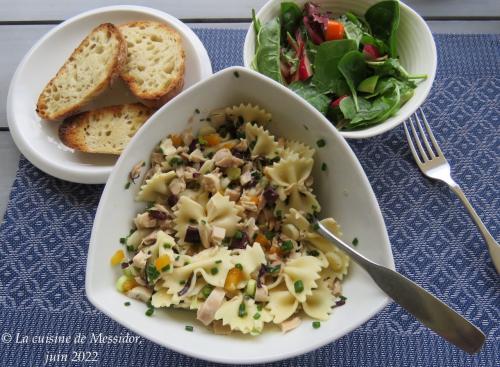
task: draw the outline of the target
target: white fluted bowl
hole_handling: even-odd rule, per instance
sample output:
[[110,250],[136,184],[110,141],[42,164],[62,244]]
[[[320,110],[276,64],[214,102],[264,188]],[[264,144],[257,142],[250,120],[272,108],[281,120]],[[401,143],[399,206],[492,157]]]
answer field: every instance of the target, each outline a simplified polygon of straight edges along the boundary
[[[437,54],[434,40],[431,32],[425,21],[412,9],[400,1],[400,22],[398,30],[398,51],[401,63],[409,73],[422,74],[427,74],[428,78],[419,84],[415,91],[415,95],[393,116],[380,124],[360,130],[340,132],[344,137],[358,139],[371,137],[385,132],[399,125],[420,107],[430,92],[435,77],[437,65]],[[377,0],[316,0],[315,3],[320,5],[322,9],[330,11],[335,15],[339,15],[349,11],[362,16],[370,6],[380,1]],[[255,33],[251,23],[244,42],[243,58],[245,67],[250,68],[255,52]],[[264,24],[279,15],[281,0],[269,0],[260,10],[257,14],[258,19]],[[301,7],[307,0],[296,0]]]

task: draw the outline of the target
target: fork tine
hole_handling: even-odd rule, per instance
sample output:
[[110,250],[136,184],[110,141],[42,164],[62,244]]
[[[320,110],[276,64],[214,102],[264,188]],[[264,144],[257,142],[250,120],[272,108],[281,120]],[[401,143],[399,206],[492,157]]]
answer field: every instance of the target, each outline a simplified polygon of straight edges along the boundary
[[424,163],[428,161],[429,159],[426,154],[424,150],[420,141],[420,139],[416,130],[414,124],[412,117],[413,116],[410,116],[409,121],[410,121],[410,125],[413,133],[413,136],[419,151],[422,157],[422,160]]
[[405,120],[404,125],[405,132],[407,139],[408,143],[410,147],[410,150],[417,164],[419,165],[422,163],[417,153],[411,137],[407,126],[407,122]]
[[435,155],[424,132],[418,113],[415,113],[416,125],[417,125],[425,145],[427,152],[427,154],[430,158],[431,159],[435,158]]
[[428,122],[422,108],[419,108],[419,110],[422,116],[426,129],[431,140],[434,148],[436,151],[438,156],[443,156],[443,154],[436,140]]

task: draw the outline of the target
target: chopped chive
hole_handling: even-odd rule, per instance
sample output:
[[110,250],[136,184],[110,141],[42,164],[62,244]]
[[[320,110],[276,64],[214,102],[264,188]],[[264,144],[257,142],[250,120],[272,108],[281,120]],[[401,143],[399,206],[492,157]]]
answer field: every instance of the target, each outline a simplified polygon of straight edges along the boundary
[[218,259],[220,260],[216,260],[215,263],[218,264],[222,263],[222,260]]
[[247,315],[245,303],[241,303],[239,306],[238,312],[238,316],[242,318],[246,316]]
[[275,234],[273,231],[267,231],[265,232],[265,236],[268,240],[272,240]]
[[234,238],[239,240],[243,238],[243,232],[238,230],[238,231],[235,232],[234,237]]
[[213,269],[212,267],[210,271],[212,275],[216,275],[218,272],[218,268],[214,267]]
[[302,280],[298,280],[294,282],[294,289],[296,293],[300,293],[304,290],[304,286]]
[[303,126],[305,130],[309,130],[308,126],[304,125]]
[[154,312],[154,308],[148,308],[146,312],[145,313],[146,316],[150,317],[152,316]]
[[197,107],[195,110],[196,115],[197,114],[201,113],[200,112],[200,111]]
[[163,246],[163,248],[168,249],[172,247],[172,245],[168,243],[164,243]]
[[149,282],[151,282],[155,281],[160,275],[160,273],[156,268],[154,265],[151,264],[150,263],[146,269],[147,280],[148,278]]
[[235,268],[239,269],[241,272],[243,269],[243,268],[242,264],[238,263],[235,265]]
[[121,239],[120,237],[120,243],[122,244],[126,244],[127,240],[127,238],[126,237],[122,237]]
[[193,332],[194,328],[194,327],[190,325],[186,325],[185,328],[186,331]]
[[352,240],[352,244],[353,246],[357,246],[359,242],[358,238],[357,237]]
[[180,257],[180,255],[178,255],[175,257],[175,261],[178,261]]
[[293,248],[293,244],[291,240],[286,240],[285,242],[284,240],[280,247],[283,252],[290,252]]
[[343,301],[347,300],[347,297],[346,297],[342,295],[340,295],[339,298]]
[[124,305],[128,307],[129,305],[130,307],[131,303],[127,301],[127,302],[124,303]]
[[317,142],[317,146],[320,147],[320,148],[325,146],[326,144],[325,140],[323,139],[319,139]]
[[319,228],[319,225],[316,223],[313,224],[313,229],[316,230],[320,229]]
[[281,264],[277,264],[279,265],[271,266],[273,267],[269,266],[267,267],[267,271],[272,274],[277,273],[279,272],[281,268]]
[[187,282],[184,280],[183,280],[179,281],[180,286],[181,285],[183,285]]
[[165,266],[161,269],[162,272],[169,271],[170,269],[170,264],[169,264]]
[[129,245],[128,244],[127,249],[129,252],[133,252],[135,249],[135,247],[131,245]]
[[262,315],[258,312],[254,314],[253,318],[256,320],[258,320],[261,316]]
[[311,250],[307,252],[308,255],[316,257],[319,256],[319,252],[316,250]]
[[233,73],[236,78],[240,78],[238,77],[240,76],[238,71],[234,71],[234,73]]
[[321,165],[321,169],[322,171],[326,171],[327,170],[327,166],[326,163],[323,162]]
[[183,265],[184,266],[189,265],[190,262],[189,261],[185,261]]
[[313,321],[312,324],[313,328],[316,329],[320,328],[321,324],[319,321]]
[[125,185],[125,188],[126,190],[129,189],[129,188],[131,184],[131,182],[127,182]]
[[257,310],[260,311],[262,311],[263,307],[263,305],[262,304],[258,304],[257,306]]
[[203,296],[206,300],[211,293],[214,288],[214,287],[208,284],[206,284],[201,290],[202,297]]

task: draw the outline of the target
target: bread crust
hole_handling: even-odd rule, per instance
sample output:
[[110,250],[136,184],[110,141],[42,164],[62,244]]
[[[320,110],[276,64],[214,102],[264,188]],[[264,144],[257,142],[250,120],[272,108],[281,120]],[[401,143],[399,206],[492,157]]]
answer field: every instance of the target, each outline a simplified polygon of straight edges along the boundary
[[[92,30],[72,53],[56,74],[48,83],[44,88],[38,99],[36,109],[37,114],[44,120],[55,121],[63,119],[76,113],[100,94],[119,77],[122,69],[125,66],[127,58],[127,44],[121,33],[116,26],[110,23],[103,23]],[[65,109],[53,114],[49,114],[47,110],[46,91],[50,90],[54,85],[57,79],[66,69],[71,61],[73,61],[75,55],[83,51],[85,44],[93,33],[101,31],[103,28],[117,37],[119,41],[118,47],[115,53],[113,62],[107,70],[107,77],[100,83],[88,94],[83,99],[80,103],[69,106]]]
[[138,99],[142,103],[149,107],[158,108],[167,102],[181,92],[184,85],[185,63],[185,52],[180,34],[174,29],[163,23],[152,21],[134,21],[117,26],[120,31],[125,27],[139,26],[143,25],[145,26],[153,24],[160,27],[165,31],[175,36],[177,45],[180,49],[180,65],[179,73],[175,79],[165,88],[160,91],[156,92],[142,93],[136,80],[132,75],[126,73],[126,67],[122,68],[121,77],[127,85],[131,91]]
[[[79,151],[85,152],[96,153],[86,143],[84,135],[84,126],[89,124],[89,120],[93,117],[94,119],[100,119],[105,115],[111,114],[116,115],[125,112],[125,110],[140,110],[145,112],[145,121],[153,114],[155,110],[140,103],[134,103],[132,104],[127,104],[110,106],[84,112],[70,117],[63,121],[59,128],[58,132],[60,140],[67,146]],[[119,151],[112,152],[110,151],[101,151],[101,153],[120,154]]]

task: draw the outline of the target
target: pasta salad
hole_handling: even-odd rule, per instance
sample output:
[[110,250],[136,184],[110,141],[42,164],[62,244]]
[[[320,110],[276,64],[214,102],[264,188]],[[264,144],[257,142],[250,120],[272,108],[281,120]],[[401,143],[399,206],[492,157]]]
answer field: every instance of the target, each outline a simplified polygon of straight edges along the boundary
[[[133,227],[128,236],[120,239],[127,251],[118,250],[110,261],[114,265],[121,264],[122,274],[117,281],[117,289],[132,298],[141,300],[149,305],[145,315],[151,316],[156,308],[171,307],[192,310],[200,322],[220,335],[235,331],[258,336],[267,324],[278,324],[284,332],[297,327],[306,315],[314,320],[313,326],[319,325],[319,320],[327,320],[333,309],[345,303],[340,282],[348,272],[349,259],[346,254],[322,238],[313,228],[312,221],[321,208],[313,190],[312,176],[314,149],[300,142],[273,136],[268,130],[272,116],[260,107],[243,104],[212,111],[195,135],[189,130],[177,135],[173,134],[162,140],[152,153],[148,167],[141,161],[130,171],[130,181],[134,182],[145,172],[136,200],[147,203],[147,208],[133,219]],[[341,235],[339,226],[332,217],[322,221],[332,232]]]

